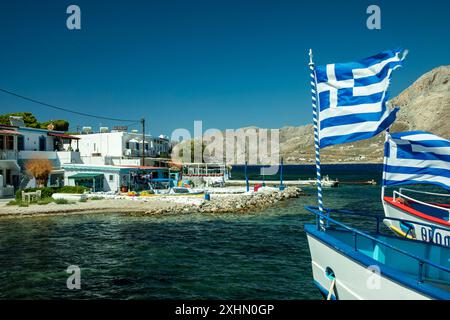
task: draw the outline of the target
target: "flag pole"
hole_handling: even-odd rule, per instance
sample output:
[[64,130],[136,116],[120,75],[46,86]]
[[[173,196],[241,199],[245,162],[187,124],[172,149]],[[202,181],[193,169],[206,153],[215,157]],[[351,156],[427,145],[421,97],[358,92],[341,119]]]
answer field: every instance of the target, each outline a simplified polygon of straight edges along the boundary
[[386,173],[387,160],[386,151],[387,146],[389,139],[389,132],[390,128],[387,128],[385,132],[385,141],[383,147],[383,166],[382,181],[381,196],[381,200],[384,205],[385,188],[384,181],[385,181]]
[[[321,178],[320,150],[319,139],[319,115],[318,108],[317,81],[316,74],[315,65],[313,61],[313,57],[312,48],[309,51],[309,63],[311,82],[312,103],[313,111],[314,140],[315,150],[316,175],[317,179],[318,205],[320,213],[323,214],[323,196]],[[321,224],[323,219],[320,219]]]

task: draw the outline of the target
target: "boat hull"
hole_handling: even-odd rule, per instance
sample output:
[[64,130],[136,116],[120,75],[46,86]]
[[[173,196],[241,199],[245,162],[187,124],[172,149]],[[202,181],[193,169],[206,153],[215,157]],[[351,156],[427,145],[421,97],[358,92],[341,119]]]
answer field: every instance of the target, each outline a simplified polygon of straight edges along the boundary
[[327,276],[327,268],[332,269],[336,277],[335,287],[332,291],[331,299],[348,300],[396,300],[400,299],[411,300],[429,300],[430,298],[423,294],[419,293],[384,276],[382,274],[376,278],[372,270],[376,268],[371,269],[367,266],[353,260],[343,254],[335,248],[321,241],[312,235],[307,233],[308,243],[311,254],[313,278],[315,284],[324,296],[328,296],[333,279]]
[[[450,247],[450,224],[445,221],[439,221],[442,219],[438,219],[413,210],[409,210],[400,205],[395,203],[392,199],[386,197],[383,201],[384,212],[386,217],[389,218],[399,219],[405,221],[401,221],[385,219],[384,222],[388,227],[398,235],[412,239],[434,243],[445,246]],[[433,233],[431,226],[436,228]],[[421,224],[414,224],[415,221]]]

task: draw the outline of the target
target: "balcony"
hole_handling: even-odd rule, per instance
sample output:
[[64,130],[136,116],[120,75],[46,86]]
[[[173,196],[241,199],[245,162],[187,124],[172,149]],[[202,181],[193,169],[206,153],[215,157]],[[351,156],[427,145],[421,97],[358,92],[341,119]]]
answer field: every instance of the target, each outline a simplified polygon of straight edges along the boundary
[[17,160],[18,158],[18,152],[15,150],[0,150],[0,160]]
[[72,151],[20,151],[19,154],[18,159],[22,160],[41,159],[47,159],[53,162],[55,166],[60,166],[61,164],[76,163],[81,163],[80,153]]

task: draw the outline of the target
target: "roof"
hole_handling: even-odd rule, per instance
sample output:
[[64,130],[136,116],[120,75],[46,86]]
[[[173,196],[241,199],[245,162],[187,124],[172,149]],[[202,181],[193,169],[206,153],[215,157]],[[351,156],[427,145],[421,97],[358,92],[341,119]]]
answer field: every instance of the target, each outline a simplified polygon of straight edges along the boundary
[[128,168],[137,169],[148,170],[152,169],[157,170],[167,170],[170,168],[166,167],[149,166],[131,165],[120,165],[117,167]]
[[70,179],[91,179],[104,176],[103,173],[77,173],[68,177]]
[[18,132],[14,130],[8,130],[0,129],[0,134],[9,135],[23,135]]
[[60,137],[65,139],[69,139],[78,140],[81,138],[74,136],[62,133],[58,133],[50,132],[49,131],[48,136]]

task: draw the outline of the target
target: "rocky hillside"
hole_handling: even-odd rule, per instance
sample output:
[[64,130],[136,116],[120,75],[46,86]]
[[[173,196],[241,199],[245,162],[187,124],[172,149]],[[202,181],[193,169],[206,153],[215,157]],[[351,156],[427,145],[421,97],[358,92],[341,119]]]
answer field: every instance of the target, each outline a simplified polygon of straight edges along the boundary
[[[392,128],[392,132],[399,131],[420,130],[429,131],[450,140],[450,66],[443,66],[434,69],[422,76],[408,88],[395,98],[389,104],[401,107],[396,121]],[[321,152],[322,161],[326,163],[347,162],[382,162],[383,134],[372,139],[325,148]],[[288,163],[314,163],[313,134],[312,125],[297,127],[283,127],[280,132],[281,152]]]
[[[390,101],[390,105],[401,107],[396,121],[390,130],[393,132],[399,131],[420,130],[429,131],[450,140],[450,66],[441,66],[423,75],[399,95]],[[323,163],[380,163],[383,159],[384,134],[381,134],[371,139],[329,147],[321,150],[321,159]],[[301,164],[314,163],[314,150],[313,129],[312,124],[298,127],[284,127],[280,129],[280,152],[286,163],[297,163]],[[242,130],[255,130],[254,126]]]

